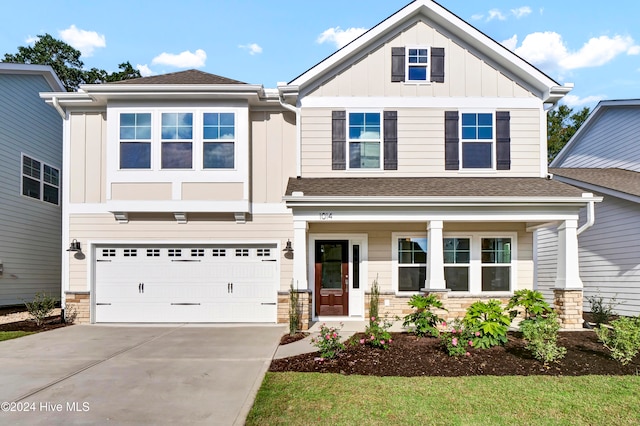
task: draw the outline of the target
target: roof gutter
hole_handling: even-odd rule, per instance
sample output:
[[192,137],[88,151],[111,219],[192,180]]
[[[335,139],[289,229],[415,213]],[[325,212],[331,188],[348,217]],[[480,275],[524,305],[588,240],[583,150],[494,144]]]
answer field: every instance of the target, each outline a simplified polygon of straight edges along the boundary
[[[591,227],[595,222],[595,201],[592,200],[588,202],[587,209],[587,219],[586,223],[581,226],[576,232],[578,236],[583,232]],[[593,197],[593,194],[589,193],[585,193],[583,196],[587,195]]]
[[57,96],[52,96],[52,104],[63,120],[67,119],[66,118],[66,114],[65,112],[59,104]]

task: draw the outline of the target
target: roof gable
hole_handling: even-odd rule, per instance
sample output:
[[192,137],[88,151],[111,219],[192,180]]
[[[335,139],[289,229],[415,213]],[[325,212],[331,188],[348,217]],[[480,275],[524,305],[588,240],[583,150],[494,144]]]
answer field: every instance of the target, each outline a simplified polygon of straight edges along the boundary
[[432,0],[415,0],[333,54],[292,80],[289,85],[299,88],[300,93],[307,93],[327,80],[342,69],[376,48],[406,28],[420,21],[427,22],[433,27],[459,41],[485,58],[497,68],[520,82],[545,102],[555,103],[571,90],[571,86],[562,86],[545,74],[509,50],[464,21],[460,18]]
[[29,64],[16,63],[0,62],[0,74],[36,75],[40,75],[46,80],[52,91],[59,92],[66,92],[66,89],[51,66],[47,65]]
[[246,84],[246,83],[236,80],[216,75],[193,69],[184,71],[165,74],[138,78],[119,81],[111,84],[131,84],[184,85],[193,85],[202,84],[207,85],[230,84]]

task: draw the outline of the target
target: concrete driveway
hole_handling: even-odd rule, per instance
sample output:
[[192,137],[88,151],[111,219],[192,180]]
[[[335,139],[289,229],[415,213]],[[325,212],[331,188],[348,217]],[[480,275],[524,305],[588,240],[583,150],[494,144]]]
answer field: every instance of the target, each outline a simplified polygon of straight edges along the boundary
[[55,424],[190,424],[226,425],[243,424],[281,337],[286,331],[284,326],[258,325],[239,326],[191,325],[133,326],[76,325],[0,343],[0,400],[3,409],[0,413],[0,424],[50,425]]

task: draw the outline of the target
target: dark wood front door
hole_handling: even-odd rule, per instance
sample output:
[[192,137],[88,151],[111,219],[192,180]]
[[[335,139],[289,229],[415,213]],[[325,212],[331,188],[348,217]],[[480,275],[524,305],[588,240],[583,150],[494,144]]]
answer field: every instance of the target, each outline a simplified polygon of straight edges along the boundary
[[346,240],[323,240],[315,242],[315,308],[317,316],[348,316],[348,273],[349,269],[348,256],[349,242]]

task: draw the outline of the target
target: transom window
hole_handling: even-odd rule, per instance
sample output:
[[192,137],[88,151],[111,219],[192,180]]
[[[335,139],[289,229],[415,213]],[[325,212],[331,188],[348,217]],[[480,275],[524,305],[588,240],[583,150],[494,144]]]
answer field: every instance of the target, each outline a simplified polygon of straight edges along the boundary
[[492,113],[461,113],[461,146],[462,168],[471,169],[492,169],[494,166],[493,156],[494,148],[494,121]]
[[203,168],[207,169],[211,168],[230,169],[234,168],[235,132],[235,115],[232,113],[203,113],[203,138],[204,142],[203,153]]
[[380,169],[381,165],[381,113],[377,112],[353,112],[348,114],[348,133],[349,169]]
[[407,59],[406,64],[407,69],[406,70],[407,81],[412,81],[425,82],[429,81],[429,47],[408,47],[406,50],[406,55]]
[[425,286],[427,259],[427,237],[399,237],[397,240],[398,272],[398,291],[418,291]]
[[59,205],[59,192],[60,182],[59,169],[51,166],[33,158],[23,154],[22,157],[22,195],[49,203]]

